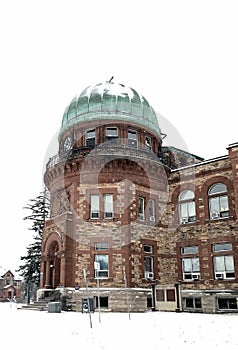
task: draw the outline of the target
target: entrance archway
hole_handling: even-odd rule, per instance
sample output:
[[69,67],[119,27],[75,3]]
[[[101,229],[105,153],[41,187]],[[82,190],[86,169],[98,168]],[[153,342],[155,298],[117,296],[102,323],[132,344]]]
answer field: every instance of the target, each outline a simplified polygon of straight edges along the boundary
[[59,246],[57,241],[52,241],[48,249],[47,256],[47,267],[48,271],[46,271],[46,275],[48,275],[48,284],[50,288],[55,289],[60,283],[60,267],[61,263],[60,258],[58,254],[59,250]]

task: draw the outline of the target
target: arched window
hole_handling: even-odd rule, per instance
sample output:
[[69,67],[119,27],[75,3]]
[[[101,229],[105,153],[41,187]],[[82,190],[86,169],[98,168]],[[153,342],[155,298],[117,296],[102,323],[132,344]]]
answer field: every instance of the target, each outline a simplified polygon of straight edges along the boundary
[[194,192],[191,190],[185,190],[181,192],[179,196],[179,217],[180,223],[186,223],[195,222],[196,220],[195,203],[195,199]]
[[225,184],[221,183],[217,183],[212,185],[209,189],[208,193],[209,199],[209,203],[210,219],[217,219],[227,217],[229,217],[229,208],[228,201],[227,188]]

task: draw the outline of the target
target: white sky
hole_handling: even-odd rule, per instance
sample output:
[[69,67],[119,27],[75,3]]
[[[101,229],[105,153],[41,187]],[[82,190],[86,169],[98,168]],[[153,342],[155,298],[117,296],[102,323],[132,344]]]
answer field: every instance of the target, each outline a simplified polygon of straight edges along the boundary
[[[1,203],[0,266],[12,269],[19,268],[20,256],[26,253],[25,247],[32,242],[32,233],[26,228],[30,225],[21,219],[29,213],[22,209],[31,199],[36,197],[42,189],[43,166],[48,146],[60,126],[64,110],[71,100],[89,85],[104,82],[114,76],[114,81],[132,87],[146,98],[156,111],[162,115],[169,129],[175,128],[190,152],[202,156],[207,159],[226,154],[228,144],[238,141],[238,136],[236,131],[238,111],[238,47],[237,43],[238,29],[238,4],[236,0],[164,1],[157,0],[141,1],[88,1],[51,1],[13,0],[0,3],[0,49],[0,87],[1,135],[0,139],[2,196]],[[167,142],[179,146],[169,135],[175,134],[164,129],[161,123],[162,131],[168,134]]]

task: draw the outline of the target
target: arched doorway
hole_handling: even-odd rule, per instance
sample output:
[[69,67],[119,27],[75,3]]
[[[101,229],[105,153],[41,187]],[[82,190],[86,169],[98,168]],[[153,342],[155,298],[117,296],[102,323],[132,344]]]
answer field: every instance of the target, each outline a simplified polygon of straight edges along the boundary
[[47,256],[47,267],[48,271],[46,271],[46,275],[48,275],[48,286],[53,289],[55,289],[60,283],[60,267],[61,263],[59,255],[59,246],[57,241],[52,241],[48,249]]

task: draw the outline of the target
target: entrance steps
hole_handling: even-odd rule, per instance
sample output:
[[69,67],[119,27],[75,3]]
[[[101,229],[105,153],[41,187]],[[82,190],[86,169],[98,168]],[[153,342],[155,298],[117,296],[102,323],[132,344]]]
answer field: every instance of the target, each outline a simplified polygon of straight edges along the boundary
[[21,308],[21,310],[28,310],[43,311],[47,311],[48,309],[48,304],[51,300],[51,297],[47,297],[43,299],[29,304],[23,304]]

